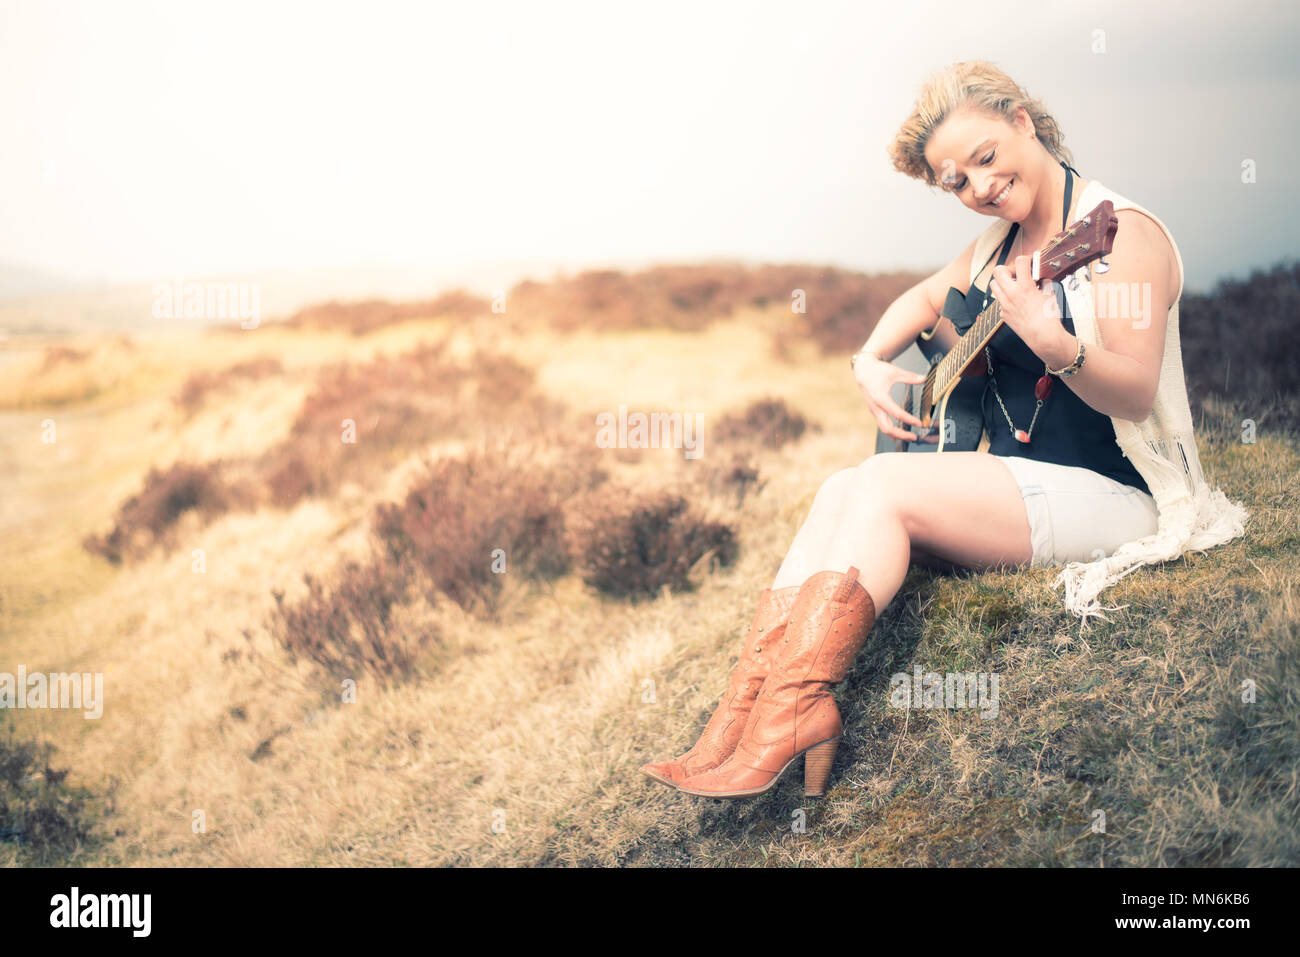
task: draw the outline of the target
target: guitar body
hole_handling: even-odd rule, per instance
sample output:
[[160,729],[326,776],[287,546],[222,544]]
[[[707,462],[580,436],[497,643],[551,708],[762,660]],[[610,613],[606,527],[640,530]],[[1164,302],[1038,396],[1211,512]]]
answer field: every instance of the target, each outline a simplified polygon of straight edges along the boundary
[[[897,439],[879,432],[876,452],[900,451],[915,452],[977,451],[984,434],[982,402],[987,379],[987,364],[982,355],[963,372],[962,381],[944,397],[934,417],[936,423],[948,421],[951,425],[946,432],[940,432],[940,443]],[[948,354],[933,338],[918,336],[914,344],[895,360],[894,364],[918,374],[925,375]],[[962,293],[953,287],[949,292],[942,314],[951,321],[959,334],[964,334],[971,325]],[[904,410],[917,415],[924,384],[895,383],[891,395]]]

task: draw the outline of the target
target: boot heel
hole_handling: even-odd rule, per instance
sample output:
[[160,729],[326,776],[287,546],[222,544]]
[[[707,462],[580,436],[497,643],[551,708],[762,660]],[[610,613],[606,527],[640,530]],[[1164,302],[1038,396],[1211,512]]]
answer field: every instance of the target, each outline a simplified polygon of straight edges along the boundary
[[805,797],[823,797],[827,783],[839,743],[840,738],[835,738],[809,749],[805,754]]

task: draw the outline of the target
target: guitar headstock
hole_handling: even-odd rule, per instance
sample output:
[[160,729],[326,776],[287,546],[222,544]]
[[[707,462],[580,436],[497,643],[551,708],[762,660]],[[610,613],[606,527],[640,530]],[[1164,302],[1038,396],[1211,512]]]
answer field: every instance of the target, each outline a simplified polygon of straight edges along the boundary
[[[1040,251],[1037,279],[1052,281],[1110,253],[1119,224],[1111,200],[1105,200],[1082,218],[1054,237]],[[1097,272],[1104,272],[1109,266],[1099,267]]]

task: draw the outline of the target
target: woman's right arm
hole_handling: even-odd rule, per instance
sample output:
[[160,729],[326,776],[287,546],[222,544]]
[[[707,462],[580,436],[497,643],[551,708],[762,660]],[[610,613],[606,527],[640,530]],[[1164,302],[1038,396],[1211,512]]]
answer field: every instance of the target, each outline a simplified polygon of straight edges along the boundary
[[[895,438],[919,441],[919,436],[894,424],[894,420],[921,428],[922,424],[918,417],[903,410],[890,394],[891,386],[900,381],[914,384],[924,381],[924,377],[892,364],[892,360],[907,349],[921,333],[934,330],[935,343],[949,351],[959,340],[955,327],[941,314],[950,286],[965,290],[969,284],[969,271],[975,242],[973,241],[957,258],[901,295],[885,310],[862,349],[854,370],[855,377],[881,432]],[[861,353],[876,352],[881,361]]]
[[946,351],[957,342],[956,330],[947,319],[940,319],[950,286],[965,291],[969,285],[969,271],[975,240],[970,245],[952,262],[919,282],[896,299],[884,312],[862,348],[875,353],[889,361],[901,354],[924,332],[934,329],[937,341]]

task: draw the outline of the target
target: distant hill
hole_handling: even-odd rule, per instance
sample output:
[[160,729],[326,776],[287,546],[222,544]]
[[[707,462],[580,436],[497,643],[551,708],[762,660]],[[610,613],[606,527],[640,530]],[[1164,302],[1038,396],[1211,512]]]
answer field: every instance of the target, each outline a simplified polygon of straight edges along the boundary
[[77,290],[85,290],[102,286],[102,283],[74,279],[60,274],[25,266],[0,262],[0,301],[9,301]]

